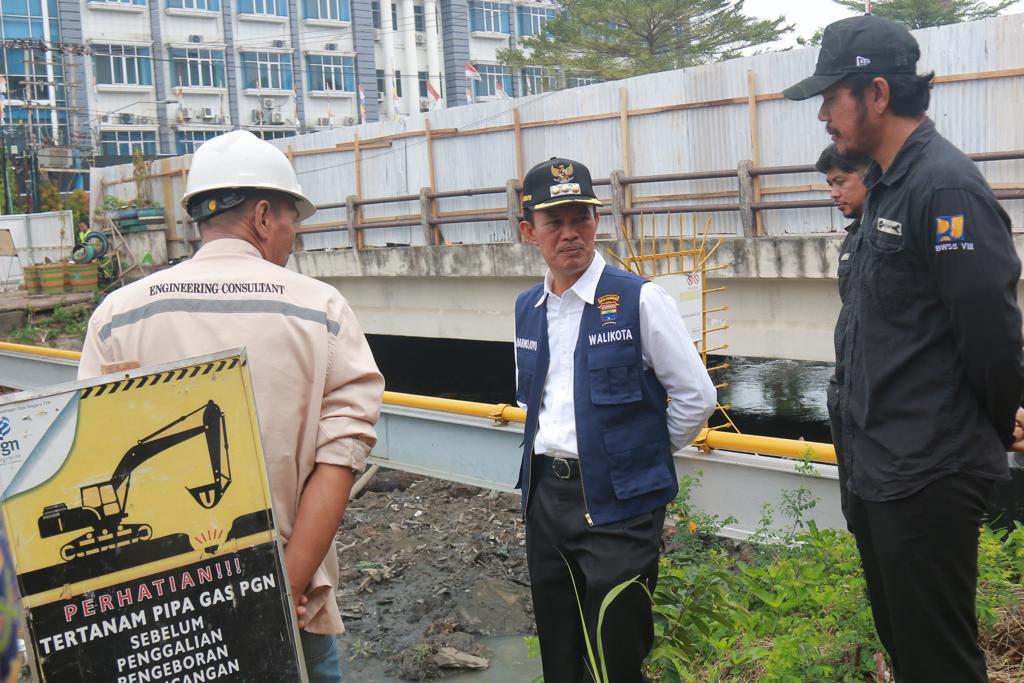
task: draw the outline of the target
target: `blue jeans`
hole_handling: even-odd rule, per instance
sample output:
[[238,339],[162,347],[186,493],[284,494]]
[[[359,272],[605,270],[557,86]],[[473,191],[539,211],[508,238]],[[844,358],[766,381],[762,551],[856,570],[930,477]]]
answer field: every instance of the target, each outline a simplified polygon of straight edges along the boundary
[[309,683],[342,683],[343,680],[335,635],[328,635],[311,633],[301,630],[300,636],[304,657],[306,670]]

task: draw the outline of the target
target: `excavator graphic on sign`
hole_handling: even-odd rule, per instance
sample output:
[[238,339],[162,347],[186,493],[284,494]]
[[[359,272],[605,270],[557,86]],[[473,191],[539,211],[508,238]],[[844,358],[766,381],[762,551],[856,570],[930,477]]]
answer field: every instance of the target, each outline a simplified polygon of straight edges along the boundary
[[[88,557],[120,548],[152,538],[151,525],[125,523],[132,473],[143,463],[177,445],[202,434],[205,438],[212,471],[211,483],[186,488],[196,502],[205,509],[211,509],[219,503],[231,482],[225,415],[214,401],[209,401],[203,406],[178,418],[155,432],[141,439],[124,454],[109,480],[80,487],[81,507],[68,508],[64,503],[46,506],[37,522],[41,536],[47,538],[78,530],[90,530],[61,547],[61,556],[66,561]],[[168,432],[202,410],[202,425]],[[226,472],[221,467],[222,447]]]

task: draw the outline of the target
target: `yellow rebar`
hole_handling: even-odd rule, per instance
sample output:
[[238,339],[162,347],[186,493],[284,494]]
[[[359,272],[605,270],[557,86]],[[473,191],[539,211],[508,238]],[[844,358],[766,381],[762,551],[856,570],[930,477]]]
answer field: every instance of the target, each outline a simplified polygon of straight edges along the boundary
[[5,342],[0,342],[0,351],[5,351],[72,360],[79,360],[82,353],[75,351],[34,346]]

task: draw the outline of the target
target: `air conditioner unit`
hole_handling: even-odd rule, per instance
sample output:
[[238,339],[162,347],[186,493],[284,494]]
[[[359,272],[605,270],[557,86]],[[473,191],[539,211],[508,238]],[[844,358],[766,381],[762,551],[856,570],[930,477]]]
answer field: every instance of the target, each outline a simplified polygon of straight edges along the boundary
[[279,112],[272,112],[271,123],[276,124],[284,124],[284,118],[283,113]]
[[415,41],[416,45],[420,45],[421,46],[425,44],[426,40],[424,35],[418,32],[415,36]]
[[186,107],[180,107],[179,110],[179,118],[183,120],[189,120],[193,117],[193,113],[191,109]]
[[135,115],[130,113],[120,113],[119,116],[119,122],[126,125],[129,124],[133,124],[135,121]]
[[330,117],[319,117],[317,120],[317,127],[329,127],[332,125],[332,121]]
[[338,49],[338,44],[336,43],[328,43],[324,46],[327,51],[337,51]]
[[344,125],[349,126],[355,125],[356,121],[355,117],[351,116],[346,116],[343,121]]
[[253,123],[258,124],[263,123],[263,114],[262,110],[258,109],[253,109],[251,112],[251,119]]
[[212,107],[204,107],[201,111],[201,118],[205,120],[211,120],[215,117],[215,113]]
[[272,42],[273,47],[276,48],[281,48],[285,47],[285,41],[281,39],[277,39]]
[[264,109],[273,109],[275,106],[275,102],[273,98],[262,98],[262,105]]
[[203,41],[202,36],[198,34],[192,34],[188,36],[188,42],[193,43],[202,43]]

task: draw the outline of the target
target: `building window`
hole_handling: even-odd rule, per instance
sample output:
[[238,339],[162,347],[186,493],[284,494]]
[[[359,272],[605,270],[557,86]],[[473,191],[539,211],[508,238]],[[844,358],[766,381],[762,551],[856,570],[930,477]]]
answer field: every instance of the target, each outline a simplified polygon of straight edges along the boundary
[[394,93],[397,97],[401,98],[403,96],[402,85],[402,80],[401,71],[396,70],[394,78],[395,87],[394,89]]
[[557,73],[555,69],[539,67],[524,67],[521,72],[522,94],[529,95],[557,90]]
[[397,3],[392,3],[391,7],[392,31],[398,31],[398,20]]
[[244,52],[241,55],[243,75],[243,88],[262,90],[268,89],[279,90],[292,90],[291,55],[286,53]]
[[518,26],[517,26],[519,34],[525,36],[531,36],[539,34],[543,31],[543,26],[546,21],[554,18],[555,14],[555,10],[550,8],[534,7],[528,6],[519,6],[517,10]]
[[280,139],[295,136],[296,130],[282,129],[277,130],[250,130],[254,135],[264,140]]
[[176,153],[180,155],[194,153],[202,143],[222,134],[225,131],[207,130],[178,130],[176,134]]
[[474,81],[474,92],[476,97],[494,96],[498,94],[498,83],[500,82],[506,95],[512,96],[513,79],[509,68],[501,65],[477,64],[476,68],[481,76],[480,80]]
[[470,29],[475,31],[510,34],[510,21],[509,4],[503,3],[475,0],[471,4]]
[[349,0],[303,0],[306,19],[338,21],[349,21],[350,15]]
[[307,60],[309,87],[311,91],[336,91],[355,92],[355,85],[354,58],[350,56],[334,55],[308,55]]
[[600,82],[596,77],[590,76],[570,76],[566,78],[566,86],[569,88],[577,87],[594,84]]
[[93,59],[96,83],[104,85],[141,85],[148,86],[153,84],[151,55],[149,47],[109,45],[95,45],[93,49]]
[[103,2],[107,4],[124,5],[132,5],[145,6],[146,2],[145,0],[90,0],[90,2]]
[[224,55],[222,51],[202,49],[181,49],[173,48],[169,50],[171,62],[171,68],[172,82],[175,87],[225,87]]
[[418,4],[413,6],[414,14],[414,27],[416,32],[425,32],[426,29],[425,24],[425,17],[424,6]]
[[376,70],[376,75],[378,98],[381,99],[385,96],[385,81],[384,72],[381,68]]
[[177,9],[185,9],[207,11],[220,11],[220,0],[167,0],[167,7]]
[[374,0],[371,4],[372,20],[372,24],[375,29],[381,29],[381,9],[379,0]]
[[428,90],[427,86],[428,82],[428,72],[420,71],[418,74],[419,96],[423,98],[428,97]]
[[238,0],[238,10],[239,14],[244,14],[266,16],[278,16],[282,17],[287,16],[286,0]]
[[156,135],[155,131],[102,131],[101,136],[101,147],[103,156],[131,156],[136,148],[140,149],[144,155],[157,155]]

